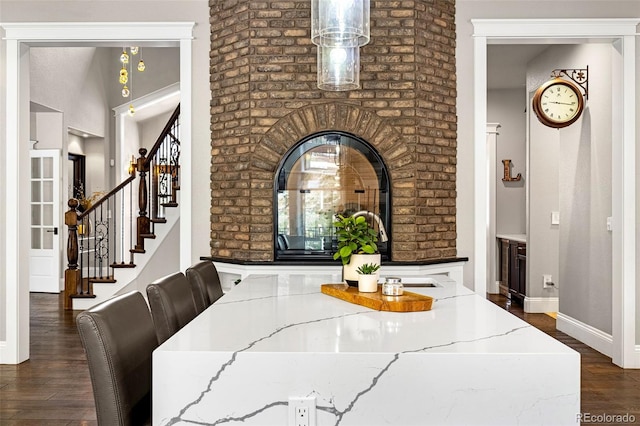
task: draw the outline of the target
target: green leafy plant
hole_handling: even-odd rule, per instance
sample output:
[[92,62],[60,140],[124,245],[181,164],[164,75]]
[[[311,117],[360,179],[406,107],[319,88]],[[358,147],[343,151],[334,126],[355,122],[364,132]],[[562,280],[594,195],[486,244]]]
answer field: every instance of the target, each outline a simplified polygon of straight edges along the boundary
[[373,274],[380,269],[380,265],[378,264],[372,263],[368,263],[362,265],[357,268],[357,273],[365,275],[369,275]]
[[337,243],[337,250],[333,257],[334,260],[341,259],[343,265],[348,264],[352,254],[360,254],[364,253],[371,254],[377,253],[377,247],[376,242],[378,241],[377,232],[370,226],[365,217],[359,215],[358,217],[337,215],[337,220],[333,223],[336,229]]

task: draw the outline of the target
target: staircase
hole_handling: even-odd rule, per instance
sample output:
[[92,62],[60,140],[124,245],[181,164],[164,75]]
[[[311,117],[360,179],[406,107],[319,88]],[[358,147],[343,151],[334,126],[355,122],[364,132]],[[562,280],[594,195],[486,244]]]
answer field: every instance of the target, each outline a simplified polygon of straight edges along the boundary
[[65,272],[64,309],[86,309],[111,297],[134,285],[140,274],[149,263],[154,253],[175,249],[179,246],[175,238],[171,239],[172,232],[177,232],[179,217],[178,207],[180,143],[180,107],[179,104],[150,151],[141,147],[137,160],[131,164],[129,177],[90,206],[82,205],[78,199],[73,198],[68,201],[69,210],[65,214],[65,224],[68,230],[67,255],[68,264]]

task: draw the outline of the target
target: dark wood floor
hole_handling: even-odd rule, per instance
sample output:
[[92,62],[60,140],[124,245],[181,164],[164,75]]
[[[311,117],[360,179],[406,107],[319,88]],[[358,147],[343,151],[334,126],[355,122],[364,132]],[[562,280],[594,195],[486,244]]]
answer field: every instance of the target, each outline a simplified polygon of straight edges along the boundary
[[[75,317],[78,312],[63,311],[61,298],[55,294],[31,294],[31,359],[19,365],[0,365],[0,424],[4,426],[29,425],[96,425],[95,409],[86,361],[75,326]],[[623,370],[612,364],[610,359],[555,329],[555,320],[546,314],[525,314],[518,304],[510,304],[504,296],[490,296],[490,300],[581,353],[581,389],[582,395],[581,410],[593,414],[623,415],[627,413],[635,416],[636,422],[640,424],[640,370]]]
[[97,425],[93,395],[86,359],[75,325],[75,317],[81,311],[65,311],[62,307],[62,297],[54,294],[32,293],[30,315],[31,334],[30,341],[30,359],[18,365],[0,365],[0,426],[27,425]]

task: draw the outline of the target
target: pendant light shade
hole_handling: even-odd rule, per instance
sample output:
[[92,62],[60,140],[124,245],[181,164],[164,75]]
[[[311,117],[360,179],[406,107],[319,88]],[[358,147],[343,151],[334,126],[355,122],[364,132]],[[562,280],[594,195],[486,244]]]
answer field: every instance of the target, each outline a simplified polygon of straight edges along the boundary
[[318,46],[317,63],[317,76],[318,88],[322,90],[333,91],[342,91],[358,89],[359,85],[360,52],[358,47],[332,47]]
[[370,0],[311,0],[311,41],[318,46],[343,47],[365,46],[370,41]]

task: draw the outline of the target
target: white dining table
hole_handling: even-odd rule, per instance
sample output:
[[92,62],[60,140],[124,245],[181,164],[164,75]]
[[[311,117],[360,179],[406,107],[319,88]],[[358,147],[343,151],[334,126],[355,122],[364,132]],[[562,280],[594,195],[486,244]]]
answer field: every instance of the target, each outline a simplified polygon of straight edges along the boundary
[[[155,350],[153,356],[153,425],[289,425],[289,398],[310,398],[315,406],[313,419],[316,425],[489,425],[553,425],[576,424],[580,406],[580,355],[575,351],[444,275],[426,276],[437,286],[404,289],[435,298],[431,310],[416,312],[390,312],[374,310],[321,293],[321,284],[340,282],[336,275],[281,275],[250,275]],[[408,281],[426,277],[404,277]]]

